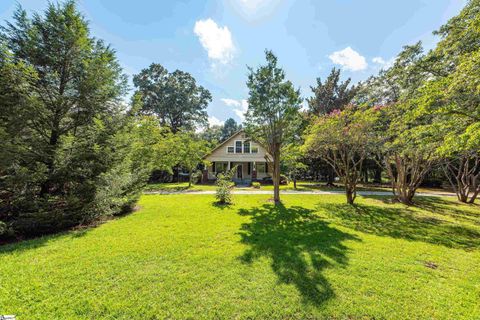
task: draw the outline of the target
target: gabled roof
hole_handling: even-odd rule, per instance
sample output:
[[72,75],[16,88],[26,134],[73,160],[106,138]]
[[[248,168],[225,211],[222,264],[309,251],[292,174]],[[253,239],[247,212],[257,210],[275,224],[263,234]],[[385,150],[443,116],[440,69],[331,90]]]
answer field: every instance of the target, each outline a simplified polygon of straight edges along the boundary
[[237,131],[221,143],[218,145],[203,157],[204,158],[205,158],[210,155],[215,151],[219,149],[223,146],[231,139],[235,136],[245,131],[244,129],[241,129]]

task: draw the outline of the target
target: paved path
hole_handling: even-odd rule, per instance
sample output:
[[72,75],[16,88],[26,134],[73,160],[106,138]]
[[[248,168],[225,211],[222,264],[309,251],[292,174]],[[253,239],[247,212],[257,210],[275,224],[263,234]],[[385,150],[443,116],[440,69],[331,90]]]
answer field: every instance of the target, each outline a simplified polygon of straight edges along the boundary
[[[196,190],[170,191],[159,190],[161,191],[145,191],[144,194],[189,194],[212,195],[216,192],[212,190],[206,190],[202,191]],[[286,191],[280,191],[280,193],[285,195],[292,194],[321,195],[327,195],[344,194],[344,191],[299,191],[290,190]],[[265,194],[273,194],[273,191],[267,190],[233,190],[232,194],[246,195]],[[391,196],[393,192],[381,191],[357,191],[357,195],[366,196]],[[455,196],[455,194],[447,192],[432,192],[424,193],[420,192],[415,194],[418,196],[434,196],[438,197],[451,196]]]

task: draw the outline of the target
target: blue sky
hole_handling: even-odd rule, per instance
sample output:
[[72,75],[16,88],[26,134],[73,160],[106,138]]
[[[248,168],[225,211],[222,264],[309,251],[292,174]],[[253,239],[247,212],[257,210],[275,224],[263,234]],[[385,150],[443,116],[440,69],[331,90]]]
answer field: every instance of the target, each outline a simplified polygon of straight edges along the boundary
[[[169,1],[141,0],[131,1],[109,0],[78,0],[78,6],[88,20],[93,35],[106,41],[116,49],[119,60],[129,78],[153,62],[162,64],[170,71],[177,69],[189,72],[212,93],[213,100],[207,109],[211,123],[219,123],[230,117],[241,122],[248,92],[246,86],[247,66],[256,66],[263,62],[265,48],[273,50],[290,80],[300,89],[304,98],[311,95],[310,85],[314,84],[317,77],[325,78],[333,66],[342,68],[344,78],[351,77],[353,81],[360,81],[375,73],[398,53],[404,45],[422,40],[427,49],[432,48],[438,39],[432,35],[433,31],[459,12],[465,4],[466,0],[404,0],[400,1],[370,0],[237,0],[211,1],[189,0]],[[2,0],[0,4],[0,19],[2,24],[11,17],[18,1]],[[38,11],[46,8],[47,0],[24,0],[18,2],[29,11]]]

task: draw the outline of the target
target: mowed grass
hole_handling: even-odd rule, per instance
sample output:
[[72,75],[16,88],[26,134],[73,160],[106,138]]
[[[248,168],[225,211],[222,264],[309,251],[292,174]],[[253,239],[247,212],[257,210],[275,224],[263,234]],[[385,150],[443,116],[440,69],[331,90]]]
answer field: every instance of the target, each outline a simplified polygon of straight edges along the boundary
[[[173,192],[204,191],[216,191],[216,184],[193,184],[188,188],[188,182],[180,182],[178,183],[155,183],[147,184],[145,190],[150,192],[157,191],[166,193]],[[289,183],[284,185],[280,185],[280,190],[287,191],[334,191],[343,192],[344,188],[342,184],[337,182],[334,187],[329,187],[325,186],[325,182],[303,181],[298,181],[296,190],[292,181],[289,181]],[[391,192],[391,187],[384,185],[381,186],[368,184],[359,184],[357,187],[358,191],[374,191]],[[273,191],[273,185],[269,184],[264,184],[258,189],[251,187],[235,187],[234,190],[243,190],[256,191],[260,190]],[[437,188],[419,188],[416,192],[425,193],[448,193],[448,190]]]
[[215,190],[217,186],[213,184],[209,185],[193,184],[189,187],[187,182],[178,182],[173,183],[151,183],[146,185],[145,191],[161,191],[165,192],[196,191],[200,191]]
[[234,206],[215,206],[213,195],[144,195],[139,202],[140,210],[130,215],[110,221],[98,227],[46,237],[0,247],[0,314],[15,314],[21,319],[284,319],[480,319],[480,207],[459,204],[448,198],[422,198],[414,208],[388,202],[388,198],[376,197],[358,199],[358,206],[347,206],[343,195],[283,195],[283,205],[275,207],[268,201],[269,195],[236,195]]

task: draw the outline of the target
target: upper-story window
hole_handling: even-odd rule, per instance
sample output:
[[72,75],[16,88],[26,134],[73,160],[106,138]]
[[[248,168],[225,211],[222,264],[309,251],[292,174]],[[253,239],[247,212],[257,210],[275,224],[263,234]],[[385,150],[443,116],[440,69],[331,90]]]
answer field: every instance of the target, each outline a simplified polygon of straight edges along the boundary
[[259,152],[259,147],[255,145],[253,145],[250,141],[240,140],[235,140],[233,145],[227,146],[226,149],[226,153],[231,154],[235,153],[236,154],[242,154],[240,153],[249,154],[253,153],[255,154]]
[[243,144],[243,152],[246,153],[250,153],[250,143],[249,141],[245,141]]
[[242,153],[242,141],[235,141],[235,153]]

